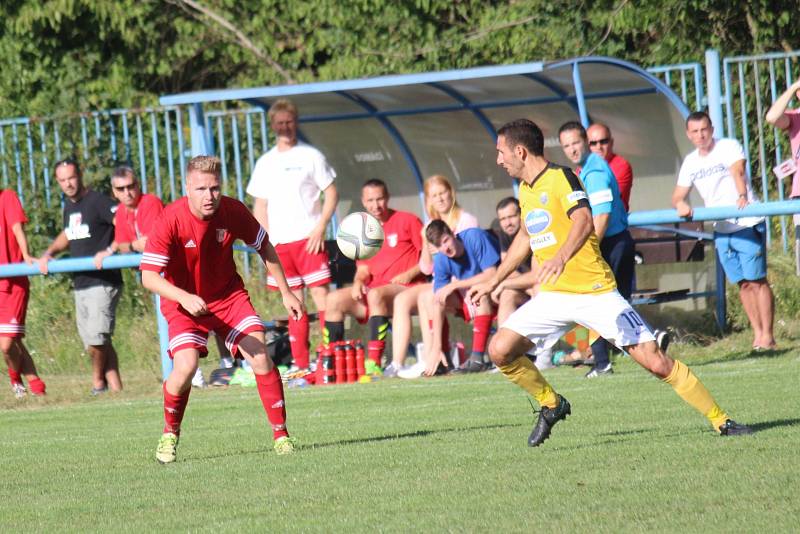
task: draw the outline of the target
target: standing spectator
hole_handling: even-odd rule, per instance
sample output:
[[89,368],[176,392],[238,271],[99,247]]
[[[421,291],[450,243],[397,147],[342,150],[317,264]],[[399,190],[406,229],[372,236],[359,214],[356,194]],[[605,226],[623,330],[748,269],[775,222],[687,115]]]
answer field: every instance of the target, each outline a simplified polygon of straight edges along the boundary
[[[749,178],[746,174],[744,150],[737,140],[727,138],[717,139],[713,137],[714,130],[709,116],[704,112],[694,112],[689,115],[686,121],[687,136],[696,148],[684,159],[672,197],[672,203],[680,217],[691,217],[693,212],[691,205],[686,200],[692,187],[696,188],[707,207],[735,206],[741,209],[755,201]],[[739,285],[741,302],[754,331],[753,349],[757,350],[774,348],[776,344],[773,333],[774,297],[767,279],[766,244],[766,225],[763,217],[741,217],[714,222],[714,240],[717,253],[730,282]]]
[[156,458],[161,464],[175,462],[181,424],[191,390],[191,381],[201,356],[207,355],[207,338],[211,330],[224,339],[232,355],[240,354],[253,368],[259,396],[272,427],[275,452],[289,455],[295,448],[286,428],[286,410],[281,379],[267,353],[263,323],[253,308],[233,258],[233,242],[240,239],[257,251],[274,279],[291,318],[298,319],[303,312],[302,304],[290,290],[277,255],[264,230],[241,202],[221,195],[220,184],[221,163],[217,157],[199,156],[189,160],[186,176],[187,196],[172,203],[164,210],[146,244],[141,264],[143,286],[162,297],[161,308],[169,327],[169,351],[174,363],[173,370],[163,384],[165,428],[157,448]]
[[[425,369],[421,354],[417,354],[417,362],[413,366],[405,368],[402,367],[411,337],[412,326],[411,321],[413,314],[418,313],[423,345],[428,348],[431,339],[430,322],[426,314],[425,306],[419,306],[424,293],[429,292],[433,286],[429,283],[412,286],[395,297],[392,328],[393,367],[401,378],[419,378]],[[456,193],[448,178],[442,175],[433,175],[425,180],[423,187],[425,211],[429,220],[444,220],[454,233],[470,228],[478,227],[478,222],[475,216],[463,210],[457,202]],[[424,228],[422,234],[422,248],[419,265],[423,275],[431,275],[433,270],[433,254],[437,249],[426,241]],[[448,335],[444,335],[444,345],[448,344]],[[444,328],[448,328],[446,319]]]
[[800,100],[800,79],[798,79],[772,104],[766,115],[766,119],[769,123],[778,128],[787,132],[790,140],[791,156],[795,164],[796,170],[793,176],[790,198],[800,198],[800,109],[787,109],[787,108],[794,95]]
[[499,247],[489,233],[479,228],[469,228],[455,235],[443,220],[433,220],[426,227],[426,240],[437,247],[438,253],[434,256],[433,290],[423,294],[424,304],[432,321],[432,339],[427,351],[425,375],[431,376],[441,371],[441,365],[448,365],[446,355],[443,351],[442,330],[446,312],[450,312],[473,324],[473,341],[469,360],[457,371],[467,373],[479,372],[485,369],[484,356],[493,316],[493,306],[489,295],[484,295],[474,304],[465,298],[467,289],[474,285],[485,281],[495,274],[496,267],[500,261]]
[[[361,200],[364,208],[382,224],[385,238],[379,251],[373,258],[358,261],[352,287],[329,292],[326,304],[325,343],[344,340],[344,315],[348,314],[369,325],[370,339],[367,346],[368,357],[380,367],[395,296],[407,288],[424,280],[418,265],[420,254],[422,221],[412,213],[389,209],[389,193],[385,182],[373,178],[363,184]],[[385,376],[395,376],[396,370],[390,363],[384,371]]]
[[[22,340],[25,334],[25,321],[29,296],[29,279],[25,276],[0,278],[0,347],[7,367],[13,393],[18,398],[24,397],[27,392],[22,380],[23,375],[33,395],[45,395],[46,385],[39,377],[34,363]],[[0,264],[6,264],[24,262],[31,263],[35,260],[30,256],[26,237],[23,226],[28,220],[17,195],[11,189],[2,189],[0,193]]]
[[[634,241],[628,230],[627,213],[623,205],[616,180],[608,163],[598,154],[590,151],[587,141],[587,132],[580,123],[571,121],[562,125],[559,130],[559,140],[566,157],[579,169],[579,177],[585,188],[592,214],[594,231],[599,242],[602,257],[611,268],[619,293],[624,299],[629,301],[632,293],[635,265],[635,256]],[[609,344],[604,338],[598,338],[591,346],[595,364],[585,377],[592,378],[613,373],[613,369],[609,356]]]
[[578,178],[568,169],[552,164],[543,157],[544,139],[540,127],[526,118],[504,124],[497,132],[497,161],[511,176],[520,180],[519,198],[527,235],[519,233],[505,259],[489,279],[470,288],[468,298],[474,302],[491,293],[502,279],[511,274],[532,249],[535,262],[533,268],[540,285],[537,295],[517,310],[498,330],[489,347],[490,357],[504,375],[531,395],[541,407],[537,421],[528,439],[528,446],[538,447],[550,436],[553,426],[571,414],[571,404],[552,387],[525,355],[530,349],[547,350],[576,322],[594,329],[626,350],[637,363],[672,387],[676,394],[707,418],[715,430],[722,436],[750,434],[752,429],[733,421],[719,406],[705,387],[687,366],[660,351],[649,328],[616,290],[613,275],[601,255],[586,194]]
[[[115,238],[109,250],[99,253],[95,258],[96,266],[100,269],[103,258],[116,252],[143,252],[147,239],[157,218],[163,210],[163,203],[159,198],[151,194],[142,193],[141,186],[132,167],[123,165],[115,168],[111,178],[112,193],[119,202],[114,220],[115,230]],[[191,382],[198,387],[202,387],[206,385],[200,368]]]
[[[101,266],[102,258],[109,255],[114,237],[114,215],[117,207],[112,199],[84,186],[80,166],[76,160],[69,158],[55,164],[55,177],[66,199],[63,210],[63,223],[65,228],[48,247],[39,261],[40,270],[44,275],[48,273],[47,263],[55,254],[68,248],[72,257],[94,256],[95,266]],[[119,371],[118,357],[112,343],[116,309],[121,292],[122,278],[119,270],[103,270],[73,273],[73,280],[77,325],[79,333],[92,361],[92,394],[96,395],[108,391],[122,391],[122,386]]]
[[[268,232],[282,263],[290,288],[299,299],[304,303],[303,288],[307,286],[318,311],[320,328],[324,328],[326,298],[331,277],[325,245],[325,231],[338,203],[338,193],[334,181],[336,174],[320,151],[297,139],[298,110],[290,100],[280,99],[271,106],[268,113],[271,127],[277,138],[277,144],[257,161],[246,192],[254,197],[253,215]],[[307,370],[309,366],[309,321],[307,313],[298,318],[289,317],[288,327],[294,364],[289,371]],[[268,277],[267,284],[270,289],[278,289],[275,278]],[[324,202],[320,202],[320,193],[324,196]]]
[[631,166],[628,161],[614,152],[614,139],[609,128],[604,124],[600,123],[596,123],[589,126],[587,130],[588,143],[591,151],[599,155],[609,164],[618,184],[620,195],[626,212],[630,212],[629,202],[633,181],[633,172]]

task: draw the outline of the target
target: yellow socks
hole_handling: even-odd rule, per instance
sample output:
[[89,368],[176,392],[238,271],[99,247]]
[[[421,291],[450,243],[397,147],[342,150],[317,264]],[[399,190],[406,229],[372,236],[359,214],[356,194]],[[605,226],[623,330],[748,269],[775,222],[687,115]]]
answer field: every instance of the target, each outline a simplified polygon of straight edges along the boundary
[[708,418],[715,430],[719,431],[719,427],[724,424],[729,417],[718,405],[706,388],[686,365],[675,359],[673,369],[669,375],[663,381],[671,385],[675,392],[686,402]]
[[555,408],[558,403],[557,396],[555,392],[539,371],[527,357],[523,356],[518,358],[508,365],[498,366],[499,370],[511,381],[526,390],[542,406],[546,406],[549,408]]

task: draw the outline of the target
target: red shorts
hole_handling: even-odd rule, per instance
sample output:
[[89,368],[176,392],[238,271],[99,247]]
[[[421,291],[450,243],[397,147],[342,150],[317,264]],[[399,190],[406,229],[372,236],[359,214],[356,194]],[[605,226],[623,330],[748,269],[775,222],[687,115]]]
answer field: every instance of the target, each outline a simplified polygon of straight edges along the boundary
[[240,290],[224,300],[216,302],[208,308],[210,313],[196,318],[179,308],[173,313],[166,317],[168,323],[169,341],[168,353],[171,359],[176,351],[188,349],[197,349],[204,358],[207,354],[207,343],[208,333],[213,330],[219,338],[224,339],[225,346],[233,356],[237,356],[238,344],[245,335],[252,332],[265,331],[263,323],[255,311],[245,290]]
[[[310,255],[305,249],[307,239],[298,241],[276,245],[275,249],[279,258],[290,289],[296,289],[304,287],[315,287],[327,284],[332,280],[328,260],[328,256],[326,250]],[[278,286],[273,276],[268,276],[267,285],[269,289],[277,290]]]
[[455,311],[455,315],[462,318],[467,323],[472,321],[477,314],[477,309],[469,300],[465,298],[467,289],[461,289],[452,293],[460,300],[461,304],[460,310]]
[[0,337],[20,338],[24,337],[25,331],[25,321],[29,296],[29,284],[10,283],[8,292],[0,292]]

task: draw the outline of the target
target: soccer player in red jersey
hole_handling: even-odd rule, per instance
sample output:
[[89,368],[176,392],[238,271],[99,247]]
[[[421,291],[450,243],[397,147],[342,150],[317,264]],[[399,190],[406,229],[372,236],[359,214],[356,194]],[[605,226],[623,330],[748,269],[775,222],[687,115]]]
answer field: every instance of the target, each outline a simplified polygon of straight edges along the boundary
[[254,370],[259,395],[273,430],[275,452],[279,454],[293,453],[294,443],[288,436],[283,388],[279,374],[267,354],[263,323],[255,311],[235,266],[232,247],[235,240],[240,239],[257,251],[277,283],[285,306],[291,317],[297,318],[305,312],[302,304],[291,292],[276,253],[265,231],[242,202],[221,195],[220,184],[221,161],[213,156],[199,156],[190,160],[187,167],[186,182],[187,196],[172,203],[162,212],[146,243],[141,265],[143,286],[162,297],[161,309],[169,326],[169,352],[175,366],[163,385],[165,428],[157,448],[156,459],[161,463],[175,462],[181,423],[191,390],[191,382],[200,358],[207,354],[207,338],[210,330],[223,338],[231,353],[245,358]]
[[[410,286],[424,281],[419,265],[422,242],[421,234],[422,222],[415,214],[390,209],[388,205],[390,196],[386,184],[380,179],[369,179],[362,187],[362,204],[367,211],[382,223],[385,238],[380,250],[373,258],[357,261],[357,269],[352,286],[328,293],[326,304],[326,317],[324,335],[326,343],[344,340],[344,314],[350,314],[362,323],[367,321],[370,331],[370,340],[368,344],[368,357],[380,367],[395,296]],[[387,367],[388,375],[395,376],[394,367]]]
[[[26,276],[0,278],[0,350],[3,354],[7,366],[13,392],[18,399],[27,394],[22,379],[23,375],[26,380],[33,395],[45,395],[46,385],[39,377],[32,359],[22,341],[25,331],[25,320],[29,295],[29,281]],[[34,260],[29,254],[27,242],[23,227],[27,219],[18,197],[12,190],[0,190],[0,264],[18,263],[24,261],[31,264]]]

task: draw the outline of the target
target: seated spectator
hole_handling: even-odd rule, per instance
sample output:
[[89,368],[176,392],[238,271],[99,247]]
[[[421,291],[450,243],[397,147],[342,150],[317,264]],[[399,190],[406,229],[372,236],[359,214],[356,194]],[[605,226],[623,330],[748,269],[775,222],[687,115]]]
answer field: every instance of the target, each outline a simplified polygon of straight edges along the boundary
[[443,372],[442,366],[449,367],[447,356],[443,351],[442,334],[445,312],[460,316],[467,322],[473,322],[473,341],[469,360],[460,368],[461,372],[479,372],[485,370],[484,356],[493,316],[493,306],[488,294],[483,296],[476,306],[465,297],[467,290],[473,285],[489,280],[495,273],[500,257],[498,244],[487,231],[477,228],[467,229],[455,235],[444,221],[439,220],[430,222],[426,230],[427,242],[435,244],[439,253],[434,257],[433,290],[423,294],[424,303],[432,320],[432,330],[431,343],[427,350],[425,374],[429,376]]
[[[423,345],[427,347],[430,343],[430,322],[423,309],[419,306],[421,294],[433,287],[429,284],[419,284],[408,289],[396,296],[394,303],[394,312],[392,322],[392,337],[393,341],[392,366],[390,376],[394,369],[399,371],[398,376],[405,378],[415,378],[420,376],[425,369],[419,354],[417,363],[409,368],[403,368],[403,364],[411,337],[411,318],[413,314],[420,313],[420,327]],[[473,215],[463,210],[458,204],[455,191],[449,180],[441,175],[433,175],[426,180],[423,188],[426,213],[430,220],[442,220],[456,233],[468,228],[478,227],[478,221]],[[423,274],[428,275],[432,273],[433,262],[432,258],[435,248],[426,241],[424,231],[422,230],[422,248],[419,265]]]
[[586,130],[588,141],[589,149],[600,156],[608,163],[617,182],[621,198],[626,212],[630,212],[629,203],[633,179],[633,174],[631,166],[628,161],[614,152],[614,139],[609,128],[605,124],[599,123],[594,123]]
[[[498,324],[502,324],[508,316],[531,297],[534,291],[534,276],[520,276],[531,271],[530,257],[525,261],[521,263],[514,274],[505,279],[492,293],[492,299],[498,305],[497,318]],[[521,212],[518,199],[512,197],[506,197],[498,203],[496,209],[497,217],[490,227],[498,240],[501,260],[505,258],[507,251],[521,227]]]
[[[424,281],[418,265],[420,254],[422,221],[413,214],[389,208],[390,195],[385,182],[372,178],[363,184],[361,198],[362,204],[367,211],[381,222],[384,232],[384,242],[380,250],[373,258],[357,261],[357,270],[351,287],[339,289],[328,293],[326,301],[326,312],[324,336],[324,343],[336,342],[344,339],[344,315],[351,315],[359,321],[369,325],[370,339],[367,346],[368,357],[377,364],[381,366],[390,317],[393,313],[393,303],[395,296],[408,288]],[[393,376],[395,369],[390,362],[385,371],[387,375]]]

